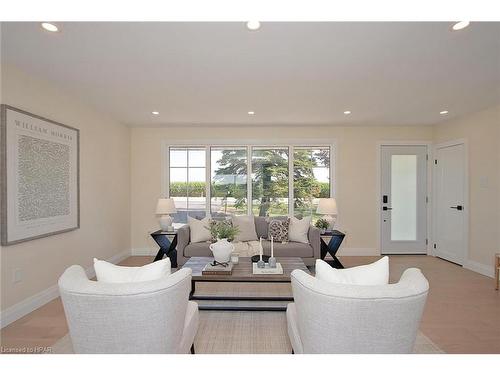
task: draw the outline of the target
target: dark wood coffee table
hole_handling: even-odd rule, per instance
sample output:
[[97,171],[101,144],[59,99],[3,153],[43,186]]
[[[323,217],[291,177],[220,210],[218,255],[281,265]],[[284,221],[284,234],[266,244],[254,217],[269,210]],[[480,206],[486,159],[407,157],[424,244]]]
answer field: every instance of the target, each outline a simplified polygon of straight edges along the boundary
[[[291,283],[290,275],[293,270],[298,269],[310,274],[310,272],[303,262],[301,258],[277,258],[277,260],[282,266],[284,271],[282,275],[254,275],[252,269],[252,263],[250,258],[241,257],[238,264],[233,266],[232,275],[202,275],[202,271],[206,264],[213,261],[213,258],[207,257],[192,257],[186,262],[182,268],[192,268],[192,286],[190,296],[190,300],[221,301],[293,301],[293,297],[275,296],[218,296],[214,295],[206,296],[195,296],[196,282],[248,283]],[[265,306],[259,305],[247,306],[243,306],[239,304],[231,305],[211,305],[198,306],[200,310],[241,311],[285,311],[287,306]]]

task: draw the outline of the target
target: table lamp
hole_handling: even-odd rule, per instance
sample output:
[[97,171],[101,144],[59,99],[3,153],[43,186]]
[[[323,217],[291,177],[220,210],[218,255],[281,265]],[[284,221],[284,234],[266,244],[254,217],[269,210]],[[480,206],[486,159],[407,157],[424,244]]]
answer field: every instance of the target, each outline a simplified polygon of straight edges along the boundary
[[178,213],[177,212],[173,198],[159,198],[156,208],[156,215],[161,215],[159,219],[159,223],[162,231],[173,231],[173,227],[172,224],[173,220],[170,214]]
[[337,206],[335,198],[320,198],[316,213],[324,215],[324,218],[329,224],[328,230],[332,230],[338,213]]

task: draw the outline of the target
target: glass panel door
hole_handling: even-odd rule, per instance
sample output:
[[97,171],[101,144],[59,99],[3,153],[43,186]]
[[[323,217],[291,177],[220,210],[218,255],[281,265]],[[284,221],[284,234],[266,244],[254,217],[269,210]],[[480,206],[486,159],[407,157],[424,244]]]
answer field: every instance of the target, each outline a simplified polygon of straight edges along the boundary
[[381,254],[425,254],[427,250],[427,153],[427,146],[382,146],[381,163],[381,189],[380,206]]
[[391,184],[392,206],[391,233],[391,240],[415,241],[417,237],[417,155],[391,155]]

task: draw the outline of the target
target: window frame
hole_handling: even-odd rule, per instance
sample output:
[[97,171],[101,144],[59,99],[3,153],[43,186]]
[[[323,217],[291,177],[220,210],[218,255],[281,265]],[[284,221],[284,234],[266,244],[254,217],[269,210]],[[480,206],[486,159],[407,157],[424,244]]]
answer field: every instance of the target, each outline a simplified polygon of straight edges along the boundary
[[161,196],[169,198],[170,172],[170,148],[205,148],[206,157],[205,158],[206,203],[205,208],[207,215],[211,213],[211,174],[212,170],[211,157],[211,148],[238,148],[245,147],[247,152],[247,214],[252,215],[252,196],[252,148],[271,148],[288,147],[288,171],[289,179],[288,216],[294,216],[294,200],[293,179],[289,176],[293,176],[294,160],[294,147],[301,148],[306,147],[314,148],[329,147],[330,151],[330,165],[329,169],[330,189],[330,196],[338,198],[337,174],[338,154],[337,139],[296,139],[264,141],[258,140],[251,140],[233,141],[216,139],[218,140],[201,140],[197,142],[190,140],[163,140],[161,146]]

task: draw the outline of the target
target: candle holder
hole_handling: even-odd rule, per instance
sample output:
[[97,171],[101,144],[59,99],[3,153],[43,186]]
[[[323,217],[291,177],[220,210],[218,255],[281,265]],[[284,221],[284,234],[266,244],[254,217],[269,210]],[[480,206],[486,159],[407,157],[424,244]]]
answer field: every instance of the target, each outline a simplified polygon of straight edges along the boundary
[[275,257],[270,257],[268,261],[269,267],[270,268],[276,268],[276,266],[277,262]]

